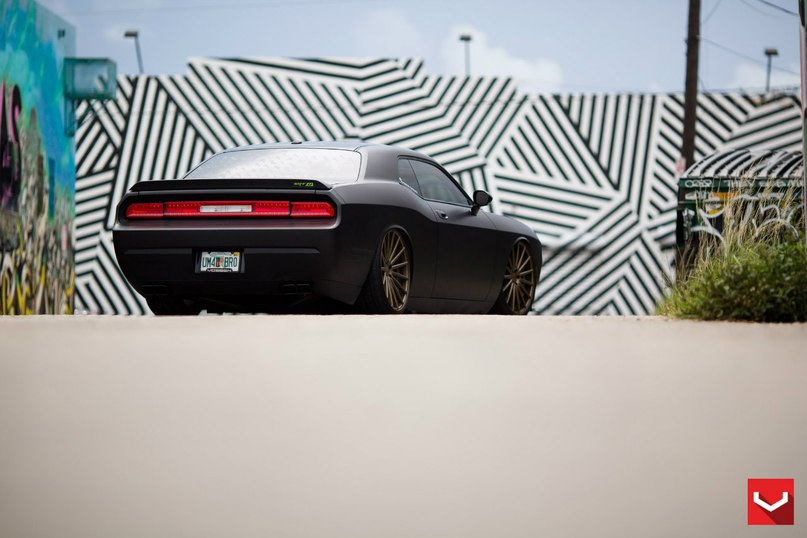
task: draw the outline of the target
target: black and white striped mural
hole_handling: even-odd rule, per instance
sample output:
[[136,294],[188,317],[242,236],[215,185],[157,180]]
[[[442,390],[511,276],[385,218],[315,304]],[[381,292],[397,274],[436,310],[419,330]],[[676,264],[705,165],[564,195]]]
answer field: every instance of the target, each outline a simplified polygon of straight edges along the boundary
[[[128,287],[115,262],[111,238],[114,209],[123,193],[136,181],[178,177],[207,156],[227,147],[271,141],[357,138],[374,142],[402,145],[434,156],[470,190],[483,187],[494,196],[493,211],[520,218],[533,227],[545,246],[545,264],[535,306],[536,312],[551,314],[642,314],[650,312],[662,289],[663,275],[670,268],[674,243],[677,161],[680,154],[683,110],[682,94],[600,95],[524,95],[511,79],[430,76],[416,60],[269,59],[263,58],[215,59],[190,59],[187,75],[120,77],[117,99],[106,103],[84,102],[77,111],[82,121],[77,136],[76,309],[102,313],[149,313],[145,302]],[[699,97],[696,151],[699,157],[724,148],[799,149],[801,141],[800,103],[792,96],[765,97],[710,92]]]

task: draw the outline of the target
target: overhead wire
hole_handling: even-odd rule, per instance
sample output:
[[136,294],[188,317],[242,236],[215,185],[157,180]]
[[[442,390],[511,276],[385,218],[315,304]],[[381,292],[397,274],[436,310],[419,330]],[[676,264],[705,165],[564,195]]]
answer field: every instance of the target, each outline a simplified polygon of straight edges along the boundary
[[[194,11],[212,9],[261,8],[283,6],[294,6],[360,3],[370,3],[375,2],[379,0],[265,0],[263,1],[212,3],[208,4],[202,3],[167,6],[140,7],[115,9],[111,8],[103,9],[63,10],[63,14],[76,16],[139,13],[159,11]],[[768,65],[762,61],[726,46],[708,39],[701,36],[701,41],[729,53],[760,65]],[[768,0],[756,0],[760,3],[792,16],[799,16],[796,12],[784,8]],[[703,19],[701,24],[706,25],[722,4],[723,0],[716,0],[715,4]],[[796,75],[800,74],[791,70],[775,66],[771,67],[775,70]],[[740,0],[750,8],[762,14],[772,16],[752,6],[748,0]],[[566,86],[575,86],[571,84],[562,84]]]
[[789,15],[798,17],[800,15],[796,12],[788,9],[778,5],[768,0],[756,0],[763,4],[773,8],[781,12],[785,13]]
[[[700,41],[733,55],[744,59],[759,65],[767,67],[766,62],[709,39],[701,35]],[[767,0],[758,0],[756,1],[790,15],[798,16],[798,13],[789,10]],[[701,23],[702,27],[711,19],[720,6],[723,0],[717,0],[707,15],[703,19]],[[751,9],[761,14],[768,16],[774,15],[756,8],[747,0],[741,0],[741,2]],[[795,75],[801,74],[792,70],[772,65],[771,69]]]
[[[724,0],[717,0],[705,17],[701,20],[700,24],[701,30],[700,29],[701,34],[700,39],[703,39],[703,30],[706,26],[709,21],[716,12]],[[702,91],[707,91],[706,85],[700,75],[698,77],[698,82]]]
[[753,11],[759,14],[769,18],[776,17],[776,15],[765,10],[759,8],[754,4],[752,4],[750,0],[740,0],[740,2]]
[[701,22],[701,26],[705,26],[720,6],[723,1],[724,0],[717,0],[713,7],[712,8],[706,16]]
[[[766,62],[753,57],[721,44],[701,36],[700,41],[722,50],[726,52],[763,66],[767,66]],[[772,69],[783,72],[795,75],[800,75],[800,73],[784,68],[775,66],[771,66]]]

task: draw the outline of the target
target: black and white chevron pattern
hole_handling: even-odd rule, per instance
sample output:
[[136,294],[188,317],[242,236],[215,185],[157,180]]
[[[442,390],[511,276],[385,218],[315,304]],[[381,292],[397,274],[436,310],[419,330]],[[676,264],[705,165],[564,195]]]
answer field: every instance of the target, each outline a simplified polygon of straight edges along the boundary
[[[535,305],[536,312],[552,314],[643,314],[651,312],[662,290],[664,276],[670,269],[674,244],[677,164],[681,145],[683,98],[681,94],[603,95],[523,95],[508,78],[430,76],[424,72],[422,62],[410,59],[370,60],[248,58],[226,59],[191,58],[186,76],[120,77],[117,99],[108,103],[84,102],[77,111],[82,122],[77,136],[77,309],[107,313],[148,314],[146,302],[129,287],[116,264],[111,239],[114,208],[127,189],[137,181],[177,177],[208,156],[227,147],[271,141],[353,139],[406,146],[434,156],[469,190],[484,188],[494,196],[493,211],[518,218],[531,225],[545,245],[545,263]],[[800,104],[795,97],[712,93],[699,96],[696,150],[699,158],[721,149],[798,149],[801,144]]]

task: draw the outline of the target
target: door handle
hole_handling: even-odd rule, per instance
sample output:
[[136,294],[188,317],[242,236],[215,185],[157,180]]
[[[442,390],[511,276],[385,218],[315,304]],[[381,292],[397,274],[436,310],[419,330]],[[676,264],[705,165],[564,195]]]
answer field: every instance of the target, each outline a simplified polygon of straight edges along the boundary
[[448,215],[444,211],[438,210],[436,210],[437,215],[441,218],[445,220],[449,219],[448,218]]

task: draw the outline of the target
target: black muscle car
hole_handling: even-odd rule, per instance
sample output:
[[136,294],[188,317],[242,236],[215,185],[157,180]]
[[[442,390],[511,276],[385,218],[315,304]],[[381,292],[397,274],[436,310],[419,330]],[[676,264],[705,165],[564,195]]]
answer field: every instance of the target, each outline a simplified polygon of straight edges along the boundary
[[491,202],[490,195],[481,190],[468,197],[456,181],[431,157],[404,148],[358,142],[292,142],[239,147],[216,154],[178,180],[137,182],[119,203],[113,234],[116,257],[127,280],[147,301],[154,314],[192,314],[202,311],[275,311],[314,297],[355,306],[362,311],[376,313],[430,312],[526,314],[532,305],[542,263],[540,242],[531,229],[520,221],[479,210]]

